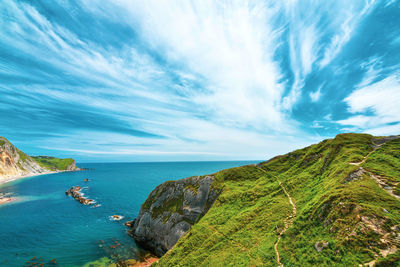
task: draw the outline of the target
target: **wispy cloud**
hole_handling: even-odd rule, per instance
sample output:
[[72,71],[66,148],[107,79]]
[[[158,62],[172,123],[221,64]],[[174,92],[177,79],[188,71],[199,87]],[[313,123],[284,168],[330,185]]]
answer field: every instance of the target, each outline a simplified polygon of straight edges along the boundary
[[320,98],[322,94],[321,93],[322,84],[316,91],[312,92],[309,93],[310,98],[312,102],[317,102]]
[[[387,123],[395,123],[394,115],[370,102],[361,107],[355,100],[361,95],[374,93],[385,86],[396,88],[396,77],[388,78],[389,61],[383,53],[370,52],[357,58],[346,50],[349,43],[354,42],[368,19],[380,3],[373,1],[337,1],[328,3],[311,1],[136,1],[120,0],[109,2],[96,0],[54,1],[51,5],[29,1],[3,0],[0,5],[0,94],[0,111],[8,116],[1,116],[2,135],[6,135],[34,154],[56,151],[68,154],[78,153],[82,159],[106,155],[137,160],[141,156],[162,159],[175,155],[177,159],[208,157],[218,159],[262,158],[285,152],[327,135],[336,134],[337,129],[320,122],[328,113],[340,117],[339,125],[349,125],[361,130],[369,128],[369,110]],[[345,92],[336,88],[337,81],[345,81],[345,73],[354,72],[357,64],[361,79],[348,81]],[[343,109],[332,104],[344,99],[350,108],[346,116],[338,111]],[[41,146],[26,141],[29,136],[40,139]],[[379,80],[387,82],[380,87],[370,87]]]

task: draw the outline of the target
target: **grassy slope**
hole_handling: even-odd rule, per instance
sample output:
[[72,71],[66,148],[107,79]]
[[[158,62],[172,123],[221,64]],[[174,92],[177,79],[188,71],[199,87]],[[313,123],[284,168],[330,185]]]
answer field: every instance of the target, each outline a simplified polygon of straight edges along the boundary
[[31,157],[42,166],[50,170],[66,170],[68,166],[74,163],[74,160],[71,158],[62,159],[53,157],[43,156],[33,156],[35,157]]
[[[399,235],[385,243],[379,240],[384,234],[393,232],[393,226],[400,224],[400,201],[390,195],[370,178],[367,172],[357,179],[347,182],[346,178],[360,167],[348,163],[359,162],[372,151],[372,135],[346,134],[273,159],[260,165],[266,172],[262,171],[255,166],[247,166],[221,171],[216,174],[217,180],[214,186],[223,187],[223,192],[209,211],[159,262],[158,266],[276,266],[274,247],[277,237],[292,209],[288,200],[277,180],[279,178],[295,202],[298,211],[293,223],[282,237],[278,247],[282,263],[288,266],[332,265],[339,266],[353,266],[370,261],[378,257],[381,249],[387,248],[387,244],[398,245]],[[387,143],[372,153],[362,165],[367,170],[381,175],[395,184],[399,179],[400,162],[399,158],[400,140],[395,140]],[[318,253],[314,246],[317,241],[329,241],[329,247]],[[395,262],[400,260],[398,253],[377,261],[382,264],[389,261]],[[365,225],[374,221],[378,231],[372,230]]]

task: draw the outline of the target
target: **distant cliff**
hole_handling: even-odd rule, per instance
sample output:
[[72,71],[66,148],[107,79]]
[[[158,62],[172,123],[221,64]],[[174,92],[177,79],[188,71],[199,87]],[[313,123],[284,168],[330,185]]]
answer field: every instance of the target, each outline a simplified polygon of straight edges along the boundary
[[32,158],[37,162],[43,167],[49,170],[54,171],[74,171],[79,170],[74,159],[70,158],[62,159],[53,157],[45,156],[33,156]]
[[80,169],[75,165],[75,161],[72,159],[61,159],[50,157],[41,156],[39,157],[31,157],[26,154],[17,148],[9,141],[5,137],[0,137],[0,183],[10,179],[26,176],[42,174],[51,172],[66,171],[74,171]]

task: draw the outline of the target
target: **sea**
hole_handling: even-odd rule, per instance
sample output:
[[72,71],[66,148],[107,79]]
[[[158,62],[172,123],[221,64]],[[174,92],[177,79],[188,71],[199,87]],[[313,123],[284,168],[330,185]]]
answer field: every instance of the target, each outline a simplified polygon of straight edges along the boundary
[[[149,193],[158,185],[169,180],[175,180],[191,176],[211,174],[223,169],[250,164],[258,161],[227,161],[203,162],[157,162],[135,163],[89,163],[76,165],[89,170],[74,172],[65,172],[25,178],[0,185],[0,193],[10,194],[17,200],[0,206],[0,266],[12,267],[29,266],[101,266],[106,262],[140,258],[145,252],[136,245],[134,240],[126,233],[128,229],[124,223],[135,218],[139,212],[141,204],[145,201]],[[66,190],[77,185],[83,187],[84,196],[96,201],[98,207],[82,205],[71,197],[64,194]],[[119,215],[124,217],[120,220],[113,220],[111,215]]]

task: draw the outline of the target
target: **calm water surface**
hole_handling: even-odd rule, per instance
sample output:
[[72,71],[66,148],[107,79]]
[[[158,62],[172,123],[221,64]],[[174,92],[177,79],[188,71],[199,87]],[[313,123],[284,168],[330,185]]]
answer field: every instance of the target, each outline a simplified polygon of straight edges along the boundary
[[[126,228],[123,223],[136,217],[143,202],[155,186],[167,180],[174,180],[194,175],[210,174],[223,169],[254,163],[247,161],[235,162],[179,162],[157,163],[108,163],[78,164],[79,167],[91,168],[95,170],[88,171],[52,174],[22,179],[0,186],[0,193],[11,193],[20,200],[0,207],[0,266],[27,266],[27,261],[34,262],[44,262],[46,266],[50,266],[49,261],[56,258],[57,266],[80,266],[103,257],[118,259],[136,258],[140,250],[136,247],[135,242],[126,233]],[[97,201],[101,206],[96,208],[85,206],[65,195],[65,191],[74,185],[87,186],[83,191],[86,196]],[[115,214],[121,215],[125,218],[120,221],[112,221],[108,217]],[[116,241],[122,245],[114,249],[110,248]],[[90,182],[84,183],[84,178],[89,178]]]

